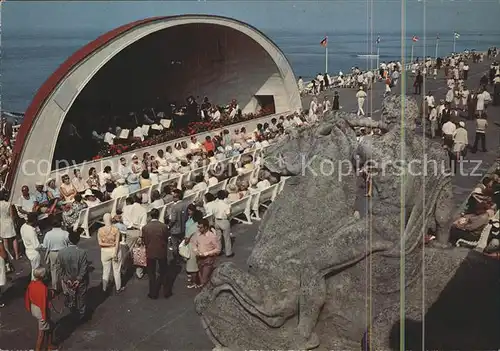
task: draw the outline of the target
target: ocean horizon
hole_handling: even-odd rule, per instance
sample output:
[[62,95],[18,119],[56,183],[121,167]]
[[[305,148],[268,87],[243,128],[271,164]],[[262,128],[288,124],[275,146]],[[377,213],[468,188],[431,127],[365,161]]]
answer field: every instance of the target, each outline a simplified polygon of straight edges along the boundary
[[[402,48],[405,44],[405,61],[410,59],[412,34],[421,38],[414,46],[414,57],[435,56],[436,38],[439,33],[439,56],[448,55],[453,49],[453,31],[460,33],[460,38],[456,40],[456,52],[467,49],[485,50],[491,46],[500,46],[500,28],[479,23],[475,26],[454,26],[459,28],[445,32],[438,27],[432,28],[429,23],[425,32],[407,29],[402,41],[401,28],[391,31],[386,29],[378,31],[346,24],[335,30],[326,30],[315,28],[305,30],[286,23],[279,27],[255,23],[241,16],[232,17],[254,25],[276,43],[289,60],[297,78],[301,76],[306,80],[325,70],[325,49],[320,46],[320,41],[328,35],[328,72],[335,76],[339,71],[348,72],[354,65],[364,70],[376,67],[376,58],[366,59],[357,55],[377,54],[376,38],[380,35],[380,61],[402,60]],[[11,3],[2,5],[2,32],[1,43],[2,53],[0,70],[1,74],[1,108],[6,111],[24,112],[41,84],[74,52],[100,35],[117,26],[130,22],[132,18],[93,26],[65,23],[53,23],[44,16],[44,21],[33,23],[28,21],[23,27],[12,20],[23,11],[8,11]],[[148,13],[137,18],[148,17]],[[227,13],[213,13],[221,16]],[[500,4],[497,9],[500,14]]]

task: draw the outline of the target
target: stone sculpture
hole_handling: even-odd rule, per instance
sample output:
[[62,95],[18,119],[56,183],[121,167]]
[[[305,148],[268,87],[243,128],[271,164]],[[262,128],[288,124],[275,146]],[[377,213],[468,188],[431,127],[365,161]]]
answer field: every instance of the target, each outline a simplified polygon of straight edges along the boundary
[[[341,112],[326,116],[320,123],[291,132],[287,139],[272,147],[264,159],[265,165],[272,171],[291,176],[283,190],[266,212],[258,231],[255,246],[248,261],[249,271],[245,272],[230,263],[224,263],[215,270],[209,284],[196,298],[195,305],[209,336],[215,345],[232,349],[360,349],[363,339],[369,340],[374,348],[387,348],[387,334],[399,315],[399,298],[402,290],[418,294],[421,268],[430,258],[423,258],[421,250],[424,235],[428,229],[436,231],[439,242],[446,243],[450,217],[451,185],[449,174],[440,170],[419,175],[426,165],[413,161],[412,175],[407,171],[411,160],[425,158],[439,165],[447,165],[447,154],[430,140],[425,146],[422,138],[413,131],[418,114],[418,107],[414,99],[392,96],[385,99],[383,105],[383,122],[378,122]],[[373,176],[380,193],[371,201],[368,216],[354,216],[357,191],[356,159],[363,164],[372,159],[382,171]],[[382,128],[386,133],[365,140],[358,145],[353,127],[365,125]],[[439,277],[439,284],[446,284],[447,278]],[[403,162],[398,173],[398,160]]]

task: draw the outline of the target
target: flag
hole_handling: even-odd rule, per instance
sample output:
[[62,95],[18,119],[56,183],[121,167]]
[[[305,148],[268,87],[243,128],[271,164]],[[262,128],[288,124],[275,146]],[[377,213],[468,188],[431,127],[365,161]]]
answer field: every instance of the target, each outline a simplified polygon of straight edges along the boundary
[[460,34],[456,32],[454,32],[454,38],[456,39],[460,38]]
[[413,42],[418,42],[419,41],[419,37],[417,36],[413,36],[412,39]]
[[381,40],[380,36],[378,36],[376,40],[376,44],[379,44]]
[[328,37],[325,37],[320,43],[321,46],[326,47],[327,47],[328,41]]

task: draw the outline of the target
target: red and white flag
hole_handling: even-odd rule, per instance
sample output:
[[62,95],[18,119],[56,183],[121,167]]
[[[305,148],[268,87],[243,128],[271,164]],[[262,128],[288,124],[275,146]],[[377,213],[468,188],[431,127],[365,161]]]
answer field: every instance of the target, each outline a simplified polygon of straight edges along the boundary
[[328,37],[325,37],[320,43],[321,46],[323,47],[327,47],[328,43]]
[[418,42],[419,41],[419,37],[417,36],[413,36],[412,39],[413,42]]

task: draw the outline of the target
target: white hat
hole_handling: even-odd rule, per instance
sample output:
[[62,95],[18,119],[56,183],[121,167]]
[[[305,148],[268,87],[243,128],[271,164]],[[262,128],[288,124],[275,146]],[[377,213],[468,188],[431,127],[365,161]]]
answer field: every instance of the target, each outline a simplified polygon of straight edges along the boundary
[[53,178],[49,178],[46,182],[47,185],[53,181],[55,181],[55,179]]
[[464,128],[465,127],[465,123],[462,121],[460,121],[459,124],[459,126]]
[[483,192],[482,188],[478,187],[477,187],[473,190],[473,194],[474,193],[482,194]]
[[38,180],[35,184],[35,186],[44,186],[43,182],[39,181]]
[[361,86],[360,85],[359,90],[363,90],[363,86]]
[[118,184],[122,184],[122,185],[126,183],[127,182],[123,179],[121,178],[116,181]]
[[93,190],[88,189],[84,192],[83,196],[85,197],[90,196],[94,196],[93,192],[91,191]]

